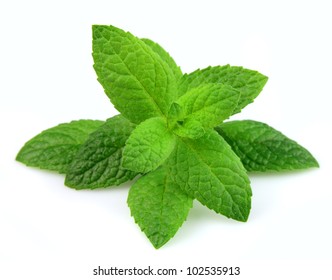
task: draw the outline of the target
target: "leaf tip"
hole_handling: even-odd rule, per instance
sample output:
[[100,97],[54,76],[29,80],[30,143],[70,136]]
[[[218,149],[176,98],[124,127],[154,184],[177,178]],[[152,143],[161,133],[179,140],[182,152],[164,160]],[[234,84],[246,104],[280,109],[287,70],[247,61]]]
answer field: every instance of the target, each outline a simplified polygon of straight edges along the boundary
[[17,153],[17,154],[15,158],[16,161],[23,163],[22,161],[21,150]]
[[104,25],[94,24],[92,26],[92,33],[94,34],[99,31],[105,27]]
[[309,167],[316,168],[320,168],[320,165],[316,158],[310,153],[311,159],[311,161],[308,167],[311,168]]

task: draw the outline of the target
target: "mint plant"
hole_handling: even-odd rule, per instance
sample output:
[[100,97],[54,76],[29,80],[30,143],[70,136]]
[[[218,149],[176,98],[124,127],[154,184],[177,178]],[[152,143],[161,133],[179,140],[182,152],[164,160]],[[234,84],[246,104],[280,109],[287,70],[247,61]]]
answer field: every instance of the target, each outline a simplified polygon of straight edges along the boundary
[[215,212],[238,221],[247,221],[251,207],[251,188],[247,172],[282,171],[318,167],[318,163],[307,150],[278,131],[263,123],[251,120],[223,122],[239,112],[256,98],[263,88],[268,78],[256,71],[230,65],[210,67],[184,75],[170,55],[159,45],[148,39],[140,39],[127,32],[112,26],[94,25],[93,30],[93,50],[94,66],[98,79],[114,106],[121,114],[104,121],[82,120],[62,124],[44,131],[27,142],[15,158],[26,165],[65,173],[65,185],[78,190],[101,188],[115,186],[139,177],[133,184],[128,195],[128,203],[133,217],[155,248],[159,248],[171,239],[186,219],[195,199]]

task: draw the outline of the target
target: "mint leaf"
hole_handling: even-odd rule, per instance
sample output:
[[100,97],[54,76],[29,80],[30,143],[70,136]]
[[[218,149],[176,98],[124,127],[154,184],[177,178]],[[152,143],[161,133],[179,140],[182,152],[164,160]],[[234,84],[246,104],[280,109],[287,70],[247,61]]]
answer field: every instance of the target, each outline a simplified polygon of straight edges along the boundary
[[201,124],[201,123],[195,120],[191,119],[186,119],[182,122],[178,122],[178,124],[174,127],[173,131],[177,136],[188,138],[195,139],[199,138],[204,135],[205,131],[204,127]]
[[312,155],[306,149],[284,135],[280,132],[265,124],[260,122],[249,120],[242,121],[233,121],[224,123],[216,128],[217,132],[229,143],[234,151],[240,158],[245,168],[249,171],[276,171],[300,169],[315,167],[319,167],[318,163]]
[[169,66],[148,46],[141,40],[127,32],[112,26],[95,25],[93,28],[93,50],[94,66],[99,81],[102,85],[106,93],[116,108],[127,118],[135,123],[139,123],[149,118],[154,117],[165,116],[177,95],[176,88],[176,81],[173,73]]
[[231,116],[238,103],[240,96],[240,92],[229,86],[221,84],[204,84],[191,89],[177,100],[177,103],[182,107],[186,118],[198,121],[206,127],[211,128],[215,127],[223,121]]
[[263,88],[266,83],[268,79],[267,77],[259,73],[259,72],[235,66],[226,65],[222,66],[208,67],[201,70],[199,69],[189,74],[185,74],[180,82],[179,87],[179,96],[181,96],[191,89],[202,85],[208,83],[220,83],[231,86],[235,89],[239,90],[241,94],[238,104],[234,110],[233,114],[240,112],[242,108],[251,103],[256,98]]
[[189,139],[180,139],[167,162],[171,178],[185,191],[192,197],[194,197],[204,205],[213,210],[230,218],[241,221],[247,221],[251,206],[251,191],[249,179],[243,166],[239,158],[233,152],[228,144],[214,130],[208,130],[201,138],[193,140]]
[[179,66],[178,67],[176,63],[174,60],[166,50],[165,50],[158,44],[149,39],[143,38],[145,39],[141,39],[144,43],[148,45],[154,52],[158,54],[163,61],[167,63],[169,67],[172,71],[174,76],[177,81],[181,79],[182,75],[183,75],[181,70]]
[[172,103],[168,113],[167,119],[168,125],[169,128],[172,129],[176,126],[178,122],[180,122],[184,120],[184,112],[182,106],[175,102],[173,103]]
[[127,169],[141,173],[145,173],[155,169],[161,165],[167,158],[173,150],[175,143],[175,136],[169,131],[165,120],[161,118],[151,118],[138,125],[136,129],[132,133],[127,141],[123,154],[122,166]]
[[69,167],[66,175],[65,184],[70,187],[77,189],[91,189],[107,187],[121,184],[134,178],[137,174],[137,173],[121,168],[121,162],[123,149],[128,138],[136,126],[120,115],[107,119],[105,123],[89,136],[85,143],[81,146]]
[[31,139],[24,145],[17,155],[16,160],[29,166],[56,171],[60,173],[66,173],[68,165],[70,164],[82,143],[84,143],[90,133],[94,131],[104,123],[102,121],[94,120],[79,120],[61,124],[57,126],[47,129]]
[[172,181],[164,168],[160,168],[140,178],[130,189],[128,197],[128,204],[131,210],[131,214],[134,218],[136,222],[149,239],[155,248],[159,248],[162,246],[172,238],[185,220],[192,205],[193,199],[188,196],[181,188]]

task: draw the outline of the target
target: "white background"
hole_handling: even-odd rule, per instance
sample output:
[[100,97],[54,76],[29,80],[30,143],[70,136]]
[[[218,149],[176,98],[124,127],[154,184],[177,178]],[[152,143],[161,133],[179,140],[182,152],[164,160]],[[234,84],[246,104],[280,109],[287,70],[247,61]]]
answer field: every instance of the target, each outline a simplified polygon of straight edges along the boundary
[[[1,126],[0,151],[0,279],[128,279],[124,277],[92,276],[92,270],[98,266],[126,268],[134,267],[175,268],[186,270],[186,266],[241,266],[241,276],[228,279],[332,279],[332,228],[331,139],[332,21],[330,1],[179,1],[72,1],[0,0],[0,122]],[[190,213],[187,221],[169,243],[159,250],[155,250],[130,216],[126,201],[129,184],[111,189],[78,192],[63,186],[63,175],[26,167],[14,160],[21,146],[29,139],[44,129],[75,119],[105,119],[117,113],[97,82],[92,66],[91,45],[91,24],[112,24],[141,37],[146,37],[158,42],[171,53],[184,72],[188,72],[211,65],[237,65],[260,71],[270,78],[260,97],[234,119],[254,119],[268,123],[310,150],[320,163],[321,168],[292,173],[250,175],[253,192],[252,211],[247,224],[229,220],[203,207],[197,203]],[[175,277],[154,277],[149,279],[202,279],[183,275]],[[207,279],[223,279],[215,276]]]

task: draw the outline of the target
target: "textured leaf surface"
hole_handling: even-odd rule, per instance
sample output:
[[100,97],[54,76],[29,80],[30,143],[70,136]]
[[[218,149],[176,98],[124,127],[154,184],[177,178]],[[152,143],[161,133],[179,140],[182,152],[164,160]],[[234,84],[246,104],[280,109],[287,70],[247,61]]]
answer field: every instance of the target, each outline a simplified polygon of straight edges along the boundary
[[155,169],[161,165],[167,158],[173,150],[175,143],[175,137],[167,128],[166,121],[161,118],[151,118],[138,125],[136,129],[132,133],[127,141],[123,154],[122,166],[127,169],[141,173],[145,173]]
[[191,196],[195,198],[204,205],[213,210],[230,218],[241,221],[246,221],[250,212],[251,204],[251,191],[249,179],[243,166],[239,158],[233,152],[228,144],[214,130],[208,130],[203,137],[194,140],[188,139],[179,140],[174,151],[170,157],[167,163],[172,179]]
[[134,218],[136,223],[140,226],[141,230],[145,233],[155,248],[159,248],[162,246],[172,238],[185,220],[192,205],[193,199],[188,196],[180,187],[173,182],[167,174],[165,168],[160,168],[140,178],[130,189],[128,197],[128,204],[131,210],[131,214]]
[[134,178],[138,173],[123,169],[121,165],[122,154],[125,143],[131,133],[136,126],[120,115],[119,115],[107,120],[105,124],[92,133],[84,144],[80,148],[72,163],[69,166],[65,182],[67,186],[77,189],[92,189],[111,186],[118,185]]
[[60,173],[66,173],[68,166],[71,162],[76,154],[79,148],[85,141],[90,133],[94,131],[105,122],[94,120],[78,120],[56,126],[42,132],[27,142],[18,153],[16,160],[30,166],[56,171]]
[[195,120],[191,119],[186,119],[180,124],[178,123],[174,128],[173,132],[178,135],[178,136],[187,138],[196,139],[204,135],[205,131],[205,130],[201,123]]
[[174,128],[178,121],[183,121],[184,119],[184,112],[182,106],[181,106],[177,103],[175,102],[171,104],[170,111],[169,109],[167,120],[169,129],[170,128]]
[[304,148],[292,140],[288,138],[280,132],[265,124],[260,122],[249,120],[245,120],[243,121],[233,121],[224,123],[216,128],[219,134],[223,136],[226,141],[231,145],[233,150],[240,158],[245,168],[249,171],[275,171],[301,169],[312,167],[318,167],[318,164],[314,157]]
[[161,57],[142,41],[129,33],[112,26],[105,26],[95,25],[93,28],[93,49],[94,67],[99,80],[115,107],[127,118],[135,123],[139,123],[148,118],[162,116],[166,115],[172,102],[173,102],[177,95],[175,78],[173,73],[166,62],[162,61]]
[[158,43],[156,43],[149,39],[143,38],[145,39],[141,39],[144,43],[148,45],[153,51],[159,55],[162,60],[166,62],[172,71],[176,80],[180,80],[183,74],[179,66],[178,67],[176,63],[174,60],[166,50],[161,47]]
[[231,116],[238,103],[240,96],[240,92],[229,86],[221,84],[203,84],[203,85],[190,89],[187,93],[178,99],[177,102],[183,108],[185,117],[188,119],[199,121],[203,126],[211,128],[215,127],[223,121]]
[[179,96],[183,95],[189,90],[203,84],[208,83],[221,83],[232,87],[240,91],[241,95],[238,104],[234,110],[233,114],[240,112],[242,108],[243,108],[250,103],[256,98],[263,88],[266,83],[268,78],[256,71],[251,70],[240,67],[234,66],[227,65],[223,66],[208,67],[201,70],[199,69],[189,74],[185,74],[182,79],[180,83],[179,90]]

